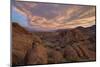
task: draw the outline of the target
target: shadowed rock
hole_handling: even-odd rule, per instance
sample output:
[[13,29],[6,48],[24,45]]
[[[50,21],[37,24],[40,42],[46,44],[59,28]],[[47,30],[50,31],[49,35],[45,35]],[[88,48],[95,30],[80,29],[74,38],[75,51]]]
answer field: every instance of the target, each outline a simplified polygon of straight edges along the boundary
[[47,52],[48,50],[48,63],[58,63],[62,62],[64,58],[63,59],[63,54],[59,51],[55,50],[51,48],[48,48]]
[[80,58],[79,55],[78,51],[76,50],[71,46],[66,46],[64,49],[64,56],[66,60],[66,61],[70,62],[75,61],[79,61]]

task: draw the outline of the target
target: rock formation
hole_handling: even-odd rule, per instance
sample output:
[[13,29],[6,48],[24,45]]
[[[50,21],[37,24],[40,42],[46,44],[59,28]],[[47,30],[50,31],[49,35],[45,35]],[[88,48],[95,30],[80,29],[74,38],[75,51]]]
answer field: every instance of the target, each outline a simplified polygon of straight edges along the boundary
[[95,61],[96,59],[96,36],[95,25],[91,27],[83,28],[84,27],[79,27],[72,29],[64,29],[58,30],[51,32],[53,31],[47,32],[28,32],[27,30],[15,23],[13,23],[12,26],[12,33],[13,31],[12,36],[12,64],[15,65],[19,65],[36,64],[40,64],[57,63],[69,62],[86,61]]

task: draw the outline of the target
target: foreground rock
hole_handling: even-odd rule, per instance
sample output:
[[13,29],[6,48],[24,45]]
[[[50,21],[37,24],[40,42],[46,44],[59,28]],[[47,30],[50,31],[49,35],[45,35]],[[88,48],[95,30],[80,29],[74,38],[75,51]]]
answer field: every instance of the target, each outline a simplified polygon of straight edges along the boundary
[[22,65],[24,63],[23,60],[28,49],[30,49],[32,45],[33,39],[32,38],[32,34],[27,31],[23,28],[17,24],[15,23],[13,23],[12,26],[12,33],[13,31],[12,36],[12,64],[15,65]]
[[48,59],[47,50],[44,46],[40,38],[39,38],[35,36],[33,36],[33,39],[32,48],[28,50],[24,59],[26,65],[27,64],[47,64],[48,63]]

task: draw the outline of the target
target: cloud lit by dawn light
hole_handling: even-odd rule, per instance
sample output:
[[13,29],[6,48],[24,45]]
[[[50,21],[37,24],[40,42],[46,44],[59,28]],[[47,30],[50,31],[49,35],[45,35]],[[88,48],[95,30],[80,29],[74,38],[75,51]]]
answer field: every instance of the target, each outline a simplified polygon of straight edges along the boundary
[[[28,22],[26,22],[30,25],[29,26],[34,28],[35,27],[41,28],[49,30],[50,29],[59,29],[72,28],[79,27],[77,26],[88,27],[94,25],[95,25],[95,6],[80,5],[66,4],[67,5],[61,4],[55,4],[45,3],[27,2],[16,2],[15,5],[12,5],[13,8],[12,9],[16,10],[19,14],[23,14],[22,15],[27,17]],[[23,22],[25,21],[21,22],[21,23],[25,23]]]

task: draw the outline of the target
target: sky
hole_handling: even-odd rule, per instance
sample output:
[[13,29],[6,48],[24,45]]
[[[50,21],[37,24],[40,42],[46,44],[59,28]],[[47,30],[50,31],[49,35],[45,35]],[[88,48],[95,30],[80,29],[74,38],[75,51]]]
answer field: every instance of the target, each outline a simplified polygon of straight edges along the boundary
[[12,11],[12,17],[11,18],[12,22],[16,22],[20,24],[22,26],[27,26],[28,24],[27,17],[26,17],[19,13],[13,8]]
[[12,22],[16,22],[20,24],[21,26],[28,27],[32,29],[41,30],[50,30],[59,29],[74,28],[80,26],[84,27],[88,27],[94,25],[95,25],[95,6],[83,5],[67,4],[61,4],[47,3],[31,2],[24,2],[16,1],[18,2],[13,2],[12,5]]

